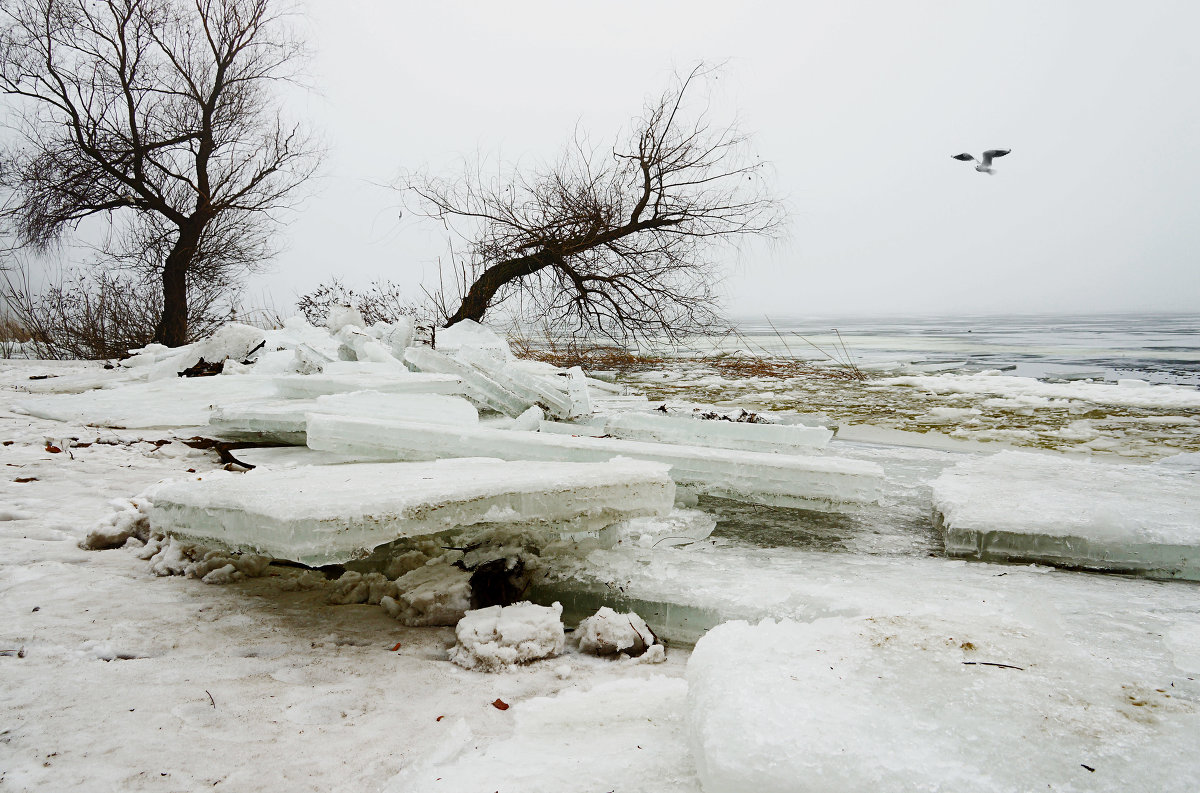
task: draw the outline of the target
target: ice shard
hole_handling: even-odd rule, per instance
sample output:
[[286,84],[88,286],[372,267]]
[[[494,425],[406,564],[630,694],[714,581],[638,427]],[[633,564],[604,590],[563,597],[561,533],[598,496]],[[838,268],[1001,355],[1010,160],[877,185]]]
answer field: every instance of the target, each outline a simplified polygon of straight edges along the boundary
[[506,366],[505,362],[486,352],[472,348],[464,348],[458,354],[458,359],[479,370],[512,393],[533,405],[539,406],[550,415],[559,418],[572,418],[577,414],[573,409],[573,402],[566,391],[553,385],[545,378]]
[[513,418],[517,417],[534,404],[532,400],[526,399],[510,390],[504,385],[475,367],[432,349],[417,346],[408,348],[404,359],[423,373],[439,373],[457,377],[462,381],[467,395],[484,406]]
[[628,460],[605,463],[553,464],[458,458],[428,463],[367,463],[280,469],[237,474],[218,471],[195,478],[164,483],[147,490],[151,529],[178,538],[317,566],[363,558],[374,548],[397,539],[433,534],[466,526],[535,528],[554,533],[594,531],[617,521],[671,512],[675,488],[663,465]]
[[993,561],[1028,562],[1148,575],[1152,577],[1200,580],[1200,484],[1194,476],[1162,467],[1112,464],[1025,452],[1005,451],[992,456],[970,458],[943,473],[933,484],[934,518],[944,537],[946,552],[952,556]]
[[484,456],[512,460],[594,462],[623,457],[669,464],[674,481],[706,494],[755,503],[836,511],[878,501],[882,469],[874,463],[838,458],[775,454],[613,439],[511,431],[481,427],[450,428],[407,422],[385,422],[333,416],[312,416],[308,427],[308,444],[311,448],[343,454],[405,460]]
[[627,412],[611,416],[606,423],[607,434],[620,438],[764,452],[805,453],[826,446],[833,435],[833,431],[823,427],[710,420],[703,420],[685,416],[671,416],[646,413]]

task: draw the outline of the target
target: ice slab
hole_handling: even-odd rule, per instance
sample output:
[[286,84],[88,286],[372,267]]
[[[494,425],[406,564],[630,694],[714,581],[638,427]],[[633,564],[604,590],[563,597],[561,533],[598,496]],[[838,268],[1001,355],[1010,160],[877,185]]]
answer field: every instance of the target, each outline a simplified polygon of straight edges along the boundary
[[375,454],[382,459],[408,460],[482,456],[513,460],[596,462],[622,457],[668,464],[674,481],[702,493],[755,503],[838,511],[878,500],[882,469],[872,462],[824,457],[810,457],[652,443],[648,442],[523,432],[477,427],[446,428],[407,422],[372,421],[347,417],[312,416],[308,430],[308,445],[315,449],[353,455]]
[[262,399],[274,395],[275,389],[271,379],[262,377],[219,375],[209,377],[168,379],[141,383],[132,383],[74,394],[53,394],[20,401],[15,404],[33,416],[60,421],[115,428],[150,428],[207,425],[215,404],[244,400]]
[[311,412],[334,415],[386,418],[428,422],[437,424],[474,425],[478,423],[478,412],[469,402],[459,396],[440,394],[396,393],[383,393],[372,390],[339,394],[317,396]]
[[151,528],[176,537],[291,560],[315,566],[362,558],[377,546],[401,538],[432,534],[466,525],[511,525],[540,527],[559,532],[596,530],[613,522],[671,511],[675,489],[663,466],[630,460],[599,464],[552,464],[469,459],[418,463],[370,463],[269,470],[238,474],[219,471],[192,479],[164,483],[149,490]]
[[933,482],[934,517],[945,539],[946,552],[953,556],[998,561],[1031,562],[1121,572],[1132,572],[1155,577],[1200,580],[1200,485],[1193,476],[1158,466],[1119,465],[1024,452],[1006,451],[994,455],[968,459],[945,472]]
[[615,437],[638,440],[764,452],[807,453],[827,445],[834,433],[828,428],[799,425],[765,424],[704,419],[630,412],[611,415],[606,424],[607,433]]
[[503,384],[476,368],[432,349],[418,346],[407,348],[404,359],[423,373],[439,373],[456,377],[462,381],[467,395],[481,404],[512,418],[517,417],[534,404],[533,400],[526,399],[510,390]]
[[798,791],[871,791],[875,793],[1064,790],[1109,791],[1186,791],[1195,786],[1194,744],[1200,722],[1196,709],[1161,679],[1136,683],[1056,633],[1024,622],[975,616],[967,620],[956,615],[900,616],[886,613],[866,618],[830,618],[806,624],[792,622],[730,623],[715,628],[698,643],[688,662],[687,733],[704,793],[794,793]]
[[372,364],[353,363],[346,367],[334,367],[331,363],[320,373],[301,375],[290,375],[275,377],[272,381],[280,395],[291,398],[306,398],[324,395],[368,390],[385,393],[419,393],[460,394],[463,390],[461,379],[453,375],[405,372],[397,372],[388,367],[375,369]]
[[288,400],[272,399],[241,402],[214,407],[209,419],[211,425],[225,433],[239,435],[254,435],[278,440],[284,443],[302,445],[305,441],[306,413],[315,409],[316,399],[300,399]]
[[214,409],[209,423],[227,432],[269,436],[290,443],[304,444],[308,413],[317,413],[389,419],[393,418],[442,424],[478,424],[478,413],[470,403],[460,397],[440,394],[385,393],[362,391],[319,396],[315,399],[281,399],[224,405]]

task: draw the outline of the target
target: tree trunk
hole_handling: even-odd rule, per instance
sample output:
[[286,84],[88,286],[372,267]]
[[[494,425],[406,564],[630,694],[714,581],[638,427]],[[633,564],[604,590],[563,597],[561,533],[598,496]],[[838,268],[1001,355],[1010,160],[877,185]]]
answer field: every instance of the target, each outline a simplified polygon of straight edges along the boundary
[[187,343],[188,329],[188,311],[187,274],[198,246],[203,224],[181,228],[179,237],[164,263],[161,276],[163,287],[163,310],[153,340],[169,347],[178,347]]
[[467,319],[480,322],[498,291],[509,282],[534,273],[552,264],[554,260],[552,255],[544,251],[534,254],[501,262],[486,269],[470,287],[459,308],[447,321],[445,327],[449,327],[456,323]]

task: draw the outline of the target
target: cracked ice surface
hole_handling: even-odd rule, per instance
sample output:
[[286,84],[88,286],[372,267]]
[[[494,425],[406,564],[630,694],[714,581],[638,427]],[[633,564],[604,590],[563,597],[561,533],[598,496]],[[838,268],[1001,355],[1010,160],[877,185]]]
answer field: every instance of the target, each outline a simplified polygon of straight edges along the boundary
[[540,525],[556,531],[591,531],[623,519],[670,512],[675,489],[663,466],[633,461],[594,464],[554,464],[467,459],[419,463],[379,463],[318,466],[236,474],[223,472],[160,484],[149,490],[151,529],[170,535],[318,566],[363,557],[373,548],[399,538],[431,534],[467,525]]
[[1154,576],[1200,579],[1200,480],[1194,472],[1163,466],[1119,465],[1008,450],[995,455],[969,458],[949,469],[933,482],[933,503],[945,540],[947,554],[1003,561],[1027,561],[1137,572]]

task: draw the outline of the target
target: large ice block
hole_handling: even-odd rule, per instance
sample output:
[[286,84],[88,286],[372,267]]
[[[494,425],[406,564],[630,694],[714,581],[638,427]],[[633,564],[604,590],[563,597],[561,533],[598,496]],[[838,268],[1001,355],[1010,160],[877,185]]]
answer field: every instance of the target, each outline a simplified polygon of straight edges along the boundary
[[721,624],[699,641],[688,663],[687,717],[689,740],[704,793],[796,793],[800,791],[870,791],[874,793],[1065,790],[1118,792],[1131,790],[1186,791],[1194,789],[1194,744],[1200,718],[1163,680],[1137,682],[1112,669],[1106,659],[1068,641],[1055,626],[975,615],[968,619],[952,614],[896,615],[886,612],[868,617],[837,617],[809,623]]
[[344,562],[365,556],[375,547],[402,538],[433,534],[465,526],[522,526],[557,532],[595,531],[613,522],[671,511],[675,488],[664,466],[632,460],[603,463],[553,464],[458,458],[427,463],[366,463],[269,470],[238,474],[217,471],[197,478],[164,483],[149,490],[151,528],[174,537],[315,565]]
[[304,445],[306,423],[305,414],[315,409],[316,399],[271,399],[241,402],[219,405],[214,408],[208,421],[211,425],[225,433],[240,435],[260,436],[291,444]]
[[303,444],[307,425],[306,414],[313,413],[427,422],[439,424],[461,424],[472,425],[478,423],[478,414],[474,406],[461,397],[439,394],[386,393],[363,391],[319,396],[315,399],[280,399],[222,405],[213,410],[209,423],[229,432],[264,435],[285,441]]
[[387,393],[419,393],[460,394],[463,390],[461,379],[453,375],[430,373],[396,372],[388,368],[376,368],[376,364],[362,363],[353,363],[345,367],[335,367],[331,364],[321,373],[273,377],[273,382],[280,395],[291,398],[306,398],[324,395],[368,390]]
[[252,376],[219,375],[210,377],[169,379],[140,383],[123,383],[111,388],[98,389],[75,394],[52,394],[17,402],[18,407],[37,417],[97,426],[120,428],[145,428],[207,425],[214,404],[243,400],[262,399],[273,395],[275,390],[271,379]]
[[605,424],[608,434],[620,438],[764,452],[805,453],[826,446],[834,434],[828,428],[797,425],[767,424],[714,420],[646,413],[627,412],[612,415]]
[[309,423],[308,445],[315,449],[354,455],[374,454],[383,459],[427,459],[482,456],[513,460],[602,461],[620,456],[670,465],[673,480],[703,493],[754,503],[835,511],[878,500],[882,469],[874,463],[854,460],[717,449],[614,439],[512,431],[479,427],[450,428],[406,422],[372,421],[347,417],[313,416]]
[[1200,483],[1195,476],[1156,466],[1119,465],[1024,452],[1006,451],[991,456],[971,458],[944,472],[933,484],[934,518],[944,537],[946,552],[953,556],[996,561],[1032,562],[1122,572],[1132,572],[1158,577],[1200,580]]
[[510,390],[503,384],[476,368],[430,348],[416,346],[408,348],[404,359],[423,373],[440,373],[457,377],[462,381],[469,396],[487,407],[513,418],[517,417],[534,404],[532,400],[526,399]]

